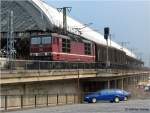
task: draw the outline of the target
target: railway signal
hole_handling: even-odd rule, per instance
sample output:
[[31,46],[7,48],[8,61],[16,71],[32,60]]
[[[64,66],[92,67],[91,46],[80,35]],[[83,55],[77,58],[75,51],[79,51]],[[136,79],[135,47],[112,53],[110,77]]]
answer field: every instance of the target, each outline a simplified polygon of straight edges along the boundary
[[104,30],[104,39],[108,40],[109,34],[109,27],[105,27]]
[[104,39],[105,39],[107,44],[106,53],[106,67],[107,69],[110,65],[109,57],[108,48],[108,38],[110,34],[109,31],[110,33],[109,28],[110,27],[105,27],[104,30]]

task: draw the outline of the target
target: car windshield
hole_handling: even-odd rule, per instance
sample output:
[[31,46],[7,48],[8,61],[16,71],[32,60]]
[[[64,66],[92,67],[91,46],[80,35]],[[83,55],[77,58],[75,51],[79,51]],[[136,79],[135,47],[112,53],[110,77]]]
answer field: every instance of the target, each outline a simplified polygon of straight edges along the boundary
[[123,90],[123,93],[125,94],[129,93]]

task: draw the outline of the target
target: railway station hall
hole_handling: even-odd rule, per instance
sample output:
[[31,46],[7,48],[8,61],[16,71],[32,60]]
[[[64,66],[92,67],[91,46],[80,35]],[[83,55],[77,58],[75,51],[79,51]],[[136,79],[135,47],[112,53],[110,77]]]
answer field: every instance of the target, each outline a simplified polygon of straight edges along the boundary
[[130,91],[133,95],[138,96],[139,92],[137,94],[137,85],[143,82],[147,82],[150,75],[150,69],[146,68],[143,61],[136,56],[133,52],[112,40],[110,38],[111,29],[108,25],[104,28],[104,33],[100,33],[90,28],[90,24],[84,24],[73,18],[67,14],[71,11],[71,7],[64,7],[60,8],[54,7],[42,0],[2,0],[0,10],[0,39],[1,43],[0,52],[0,58],[1,78],[0,83],[1,87],[0,98],[1,103],[0,110],[7,110],[17,108],[37,107],[55,105],[80,103],[83,102],[83,96],[88,93],[98,91],[98,90],[115,88]]

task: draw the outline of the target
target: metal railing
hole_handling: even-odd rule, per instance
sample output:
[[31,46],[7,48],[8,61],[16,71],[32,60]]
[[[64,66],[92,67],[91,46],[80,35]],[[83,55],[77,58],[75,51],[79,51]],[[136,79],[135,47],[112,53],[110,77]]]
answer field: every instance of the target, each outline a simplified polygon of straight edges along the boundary
[[103,62],[95,62],[91,63],[79,62],[72,62],[56,61],[48,61],[32,60],[0,60],[0,66],[1,70],[50,70],[57,69],[55,70],[64,69],[93,69],[97,70],[98,69],[114,69],[131,70],[150,70],[150,69],[143,67],[137,67],[139,66],[135,67],[131,66],[122,64],[114,64],[116,63],[110,64],[110,66],[106,68],[106,64]]

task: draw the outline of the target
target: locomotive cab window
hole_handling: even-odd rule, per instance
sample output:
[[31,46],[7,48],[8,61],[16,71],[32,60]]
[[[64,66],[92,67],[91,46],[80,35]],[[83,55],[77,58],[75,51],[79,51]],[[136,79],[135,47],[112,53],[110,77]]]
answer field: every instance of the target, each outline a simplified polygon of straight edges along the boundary
[[52,39],[50,38],[52,37],[42,37],[42,44],[50,44]]
[[31,38],[31,44],[41,44],[41,38],[39,37],[34,37],[36,38]]
[[85,53],[87,55],[91,55],[91,44],[89,43],[84,43]]
[[68,39],[62,39],[62,52],[69,53],[70,51],[70,40]]

